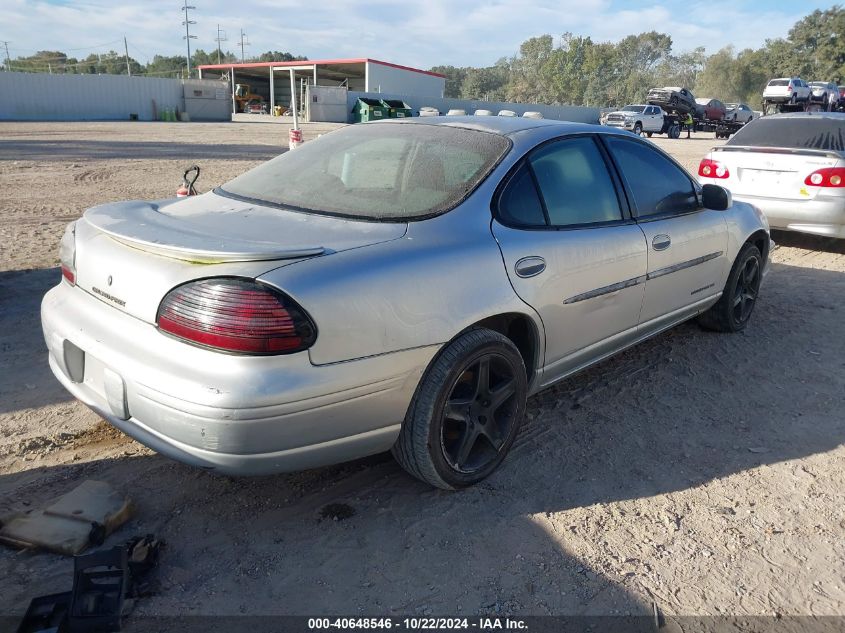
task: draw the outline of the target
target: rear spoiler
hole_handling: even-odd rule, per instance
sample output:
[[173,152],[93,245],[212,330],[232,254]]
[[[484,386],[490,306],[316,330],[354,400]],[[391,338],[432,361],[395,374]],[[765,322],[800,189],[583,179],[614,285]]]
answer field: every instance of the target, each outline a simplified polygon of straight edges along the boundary
[[845,152],[841,152],[833,150],[829,150],[805,148],[790,148],[759,146],[730,146],[724,145],[711,148],[711,151],[752,151],[758,153],[783,154],[813,156],[823,156],[831,158],[841,159],[845,158]]

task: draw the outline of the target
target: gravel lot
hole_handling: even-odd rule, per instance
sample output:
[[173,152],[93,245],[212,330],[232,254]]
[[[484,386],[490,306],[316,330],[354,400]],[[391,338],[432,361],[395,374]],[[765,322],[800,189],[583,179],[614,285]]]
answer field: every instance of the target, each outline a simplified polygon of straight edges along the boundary
[[[195,161],[204,169],[198,187],[205,191],[281,151],[287,128],[273,124],[1,123],[0,128],[0,438],[0,510],[40,505],[89,478],[105,480],[133,497],[139,512],[108,543],[151,531],[167,541],[156,594],[138,603],[135,615],[210,614],[604,614],[650,613],[654,601],[665,615],[845,615],[845,243],[777,233],[779,247],[749,329],[739,335],[708,334],[689,322],[537,395],[529,403],[527,421],[504,467],[480,486],[454,494],[433,490],[406,476],[388,455],[290,475],[249,479],[221,477],[163,459],[109,427],[64,392],[49,372],[39,321],[39,298],[59,280],[57,249],[64,226],[91,205],[111,200],[170,197],[181,181],[181,171]],[[70,588],[72,561],[58,556],[0,548],[0,614],[21,615],[32,597]],[[690,140],[654,139],[693,171],[715,139],[700,133]],[[342,521],[321,519],[320,510],[330,503],[349,504],[356,514]],[[306,126],[306,141],[331,126]]]

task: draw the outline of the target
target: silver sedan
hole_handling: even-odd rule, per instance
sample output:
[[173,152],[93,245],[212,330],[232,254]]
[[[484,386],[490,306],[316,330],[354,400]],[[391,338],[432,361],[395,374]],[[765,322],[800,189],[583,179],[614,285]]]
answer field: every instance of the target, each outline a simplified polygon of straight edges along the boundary
[[699,185],[682,167],[652,144],[631,134],[596,126],[507,117],[429,117],[345,127],[284,154],[204,195],[160,202],[126,202],[93,207],[68,228],[61,243],[62,281],[43,299],[42,320],[52,371],[71,393],[123,431],[157,451],[186,463],[230,474],[259,474],[302,469],[390,450],[411,475],[446,489],[470,485],[489,475],[503,460],[519,429],[528,396],[597,361],[695,316],[707,328],[733,333],[746,327],[767,268],[770,242],[766,220],[751,205],[733,202],[725,188]]
[[698,174],[702,182],[720,184],[731,191],[735,199],[750,203],[762,210],[773,228],[845,239],[845,113],[791,113],[765,116],[746,125],[723,146],[713,148],[700,163]]

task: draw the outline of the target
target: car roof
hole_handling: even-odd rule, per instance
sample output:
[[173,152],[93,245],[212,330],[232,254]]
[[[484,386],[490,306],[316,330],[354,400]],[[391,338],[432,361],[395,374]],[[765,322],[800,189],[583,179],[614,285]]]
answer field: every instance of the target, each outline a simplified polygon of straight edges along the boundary
[[767,115],[764,119],[772,119],[801,118],[811,118],[815,119],[822,118],[826,118],[841,121],[845,124],[845,112],[789,112]]
[[435,125],[447,127],[454,127],[497,134],[505,136],[530,129],[556,127],[563,133],[576,133],[580,131],[593,130],[599,126],[583,123],[560,121],[549,119],[536,119],[520,117],[476,116],[475,115],[459,116],[416,117],[412,118],[383,120],[374,123],[381,125],[397,124],[426,125]]

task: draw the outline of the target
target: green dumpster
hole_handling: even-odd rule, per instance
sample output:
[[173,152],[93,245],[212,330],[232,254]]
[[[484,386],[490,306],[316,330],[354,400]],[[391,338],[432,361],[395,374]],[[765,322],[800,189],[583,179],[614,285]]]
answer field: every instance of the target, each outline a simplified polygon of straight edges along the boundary
[[389,118],[389,108],[383,104],[382,100],[359,97],[352,111],[354,122],[363,122],[374,121]]
[[381,101],[388,110],[390,118],[409,118],[413,115],[410,106],[400,100],[394,100],[386,99]]

